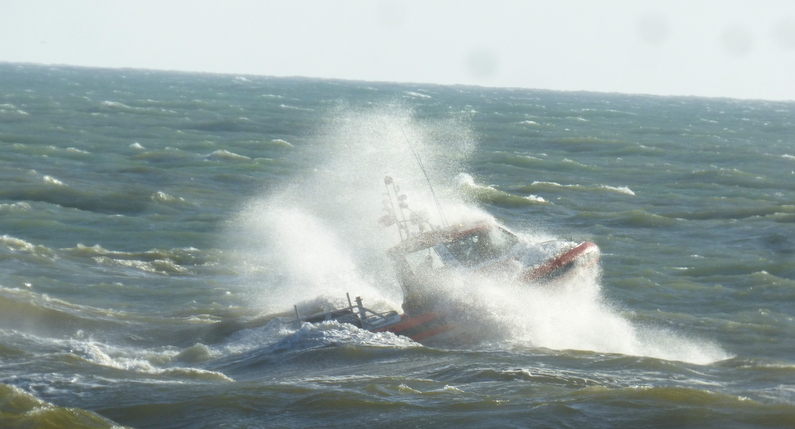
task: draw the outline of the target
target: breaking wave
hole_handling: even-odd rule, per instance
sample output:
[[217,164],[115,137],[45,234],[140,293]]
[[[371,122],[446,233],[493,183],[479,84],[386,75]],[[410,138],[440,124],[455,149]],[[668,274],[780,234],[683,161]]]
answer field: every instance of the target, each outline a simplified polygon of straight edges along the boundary
[[471,176],[465,173],[460,173],[456,178],[460,194],[467,200],[481,204],[490,204],[501,207],[519,207],[547,203],[543,198],[535,195],[521,196],[514,195],[497,189],[491,186],[478,185]]
[[636,194],[629,187],[623,186],[598,185],[588,186],[577,184],[572,184],[566,185],[554,182],[536,181],[529,185],[521,189],[527,191],[560,188],[578,191],[597,192],[599,191],[614,192],[633,196]]

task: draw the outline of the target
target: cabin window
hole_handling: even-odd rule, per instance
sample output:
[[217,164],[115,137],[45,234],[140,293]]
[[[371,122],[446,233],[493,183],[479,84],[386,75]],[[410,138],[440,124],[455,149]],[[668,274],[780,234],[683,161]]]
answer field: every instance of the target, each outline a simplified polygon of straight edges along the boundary
[[507,253],[518,241],[517,237],[513,234],[502,228],[496,227],[489,231],[489,235],[494,246],[499,249],[499,253]]
[[500,228],[495,228],[487,231],[480,231],[451,242],[444,244],[447,248],[463,266],[472,267],[499,257],[505,255],[518,240],[510,233]]
[[479,233],[471,235],[462,238],[445,244],[449,251],[454,255],[461,265],[468,267],[477,265],[496,256],[491,241],[487,233]]
[[406,255],[406,259],[413,272],[416,274],[423,272],[423,271],[428,272],[444,266],[441,258],[434,248],[427,248],[410,253]]

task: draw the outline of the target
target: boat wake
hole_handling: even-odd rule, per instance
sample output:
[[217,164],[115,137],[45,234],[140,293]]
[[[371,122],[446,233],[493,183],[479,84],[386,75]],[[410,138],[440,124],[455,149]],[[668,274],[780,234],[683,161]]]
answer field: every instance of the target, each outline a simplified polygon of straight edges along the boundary
[[[475,218],[494,223],[493,217],[471,204],[471,196],[455,194],[459,187],[453,179],[463,170],[463,159],[451,160],[458,149],[474,147],[472,132],[458,121],[432,123],[415,121],[410,111],[393,106],[374,112],[339,113],[327,126],[327,132],[318,138],[329,160],[310,177],[299,178],[274,193],[252,201],[234,222],[229,234],[240,253],[239,269],[249,274],[247,281],[253,303],[266,313],[289,312],[297,303],[302,315],[346,306],[345,293],[364,297],[369,307],[380,311],[405,310],[404,289],[386,251],[402,239],[397,233],[377,226],[375,221],[384,215],[378,202],[384,200],[383,175],[387,172],[412,192],[412,207],[434,207],[436,201],[421,191],[428,187],[405,140],[410,139],[437,187],[436,194],[451,224]],[[706,364],[730,357],[718,345],[657,327],[640,325],[622,314],[621,306],[605,301],[598,265],[587,267],[551,285],[532,278],[524,282],[481,274],[453,275],[436,284],[434,295],[451,309],[451,319],[464,334],[452,347],[471,346],[528,347],[561,350],[585,350],[601,353],[615,353]],[[290,341],[318,334],[339,330],[346,333],[335,342],[360,329],[324,321],[321,327],[302,327],[276,347],[291,348]],[[522,243],[536,243],[540,239],[526,230],[517,234]],[[442,134],[464,141],[455,147],[446,144]],[[442,224],[432,213],[421,214],[432,224]],[[361,344],[362,338],[350,337],[350,341]]]

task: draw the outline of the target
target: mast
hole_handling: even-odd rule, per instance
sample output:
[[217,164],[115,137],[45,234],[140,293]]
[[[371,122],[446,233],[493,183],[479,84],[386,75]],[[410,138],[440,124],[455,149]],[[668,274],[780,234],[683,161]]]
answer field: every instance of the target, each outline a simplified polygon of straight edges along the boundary
[[432,195],[434,201],[442,222],[443,227],[449,226],[438,199],[437,198],[433,187],[423,163],[420,156],[411,143],[401,125],[400,129],[405,139],[425,177]]

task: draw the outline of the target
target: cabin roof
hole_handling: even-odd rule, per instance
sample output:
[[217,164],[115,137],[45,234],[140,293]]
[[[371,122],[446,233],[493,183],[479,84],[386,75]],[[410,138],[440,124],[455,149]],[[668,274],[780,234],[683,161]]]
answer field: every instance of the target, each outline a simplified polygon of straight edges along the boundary
[[464,224],[455,224],[444,228],[415,234],[404,240],[399,244],[391,248],[386,252],[391,256],[405,255],[420,250],[432,247],[438,243],[447,243],[461,238],[470,235],[475,232],[486,231],[495,226],[491,223],[486,221],[477,221],[479,222]]

